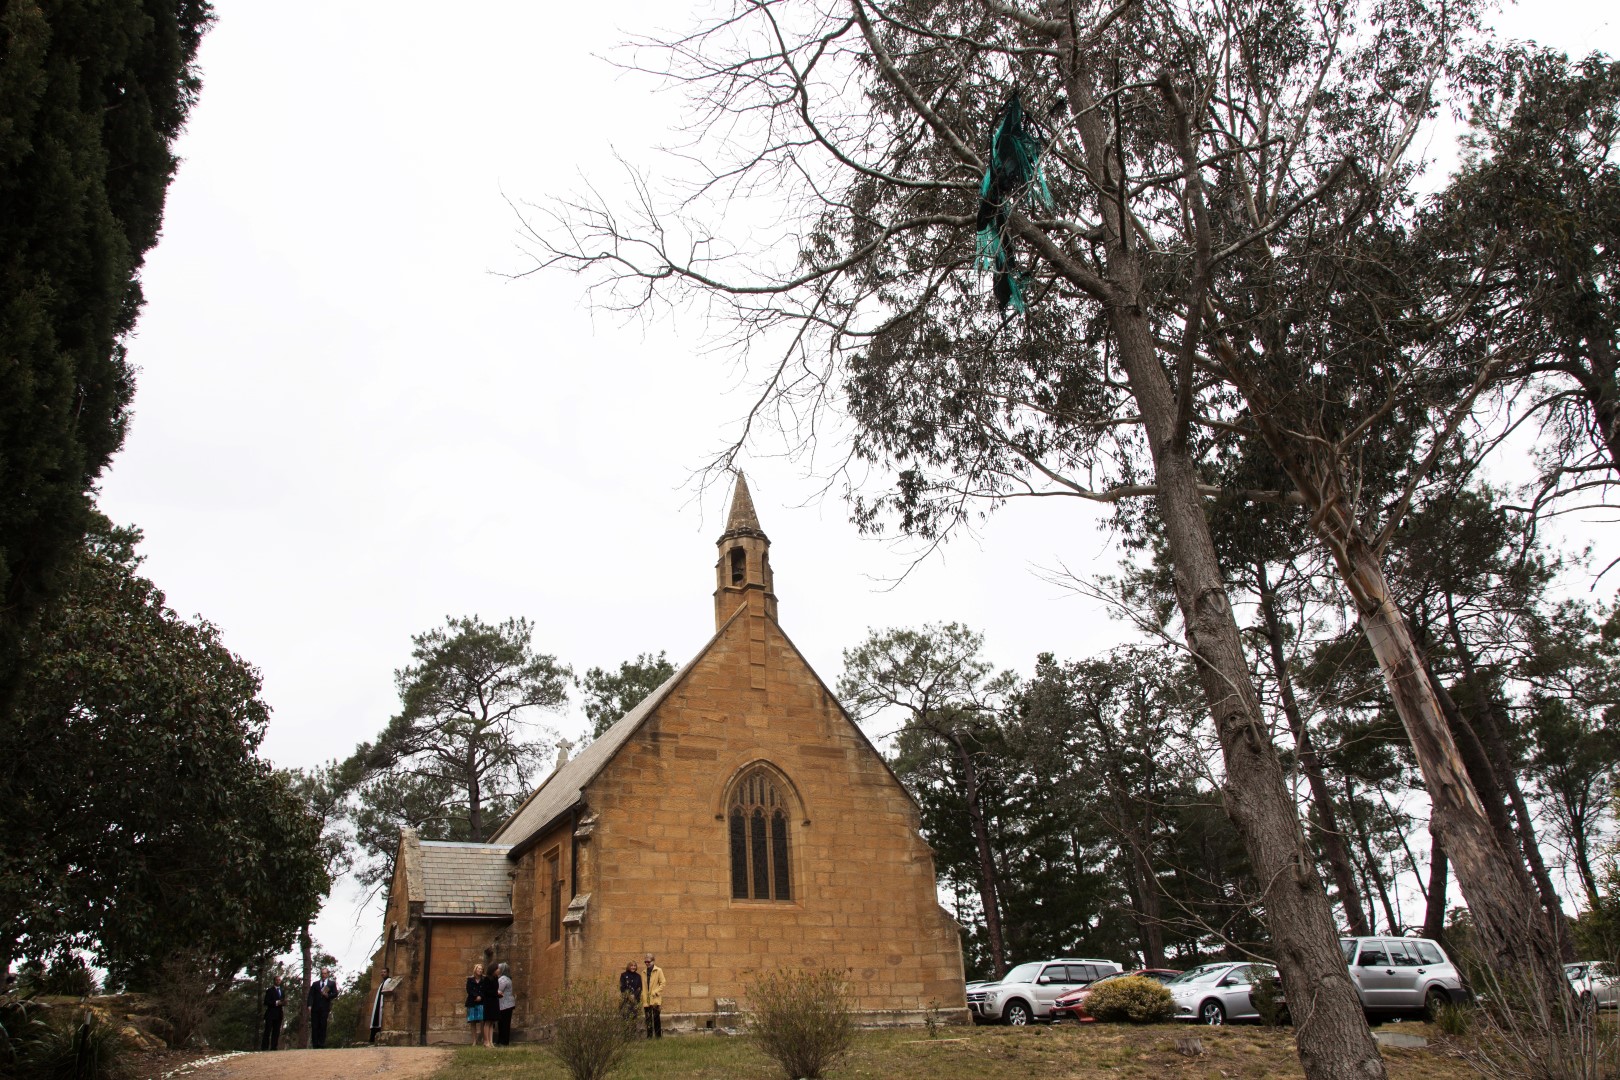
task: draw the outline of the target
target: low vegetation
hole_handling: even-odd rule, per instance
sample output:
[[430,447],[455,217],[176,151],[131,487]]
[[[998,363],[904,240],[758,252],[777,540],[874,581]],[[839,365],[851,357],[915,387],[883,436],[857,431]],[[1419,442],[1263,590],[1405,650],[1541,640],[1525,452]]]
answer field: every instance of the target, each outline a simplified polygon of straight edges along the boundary
[[545,1033],[542,1048],[573,1080],[602,1080],[616,1070],[623,1061],[632,1042],[638,1035],[638,1017],[623,1013],[619,993],[606,982],[582,981],[570,985],[543,1006]]
[[17,1080],[122,1080],[130,1074],[131,1051],[118,1029],[103,1018],[88,1011],[74,1015],[63,1009],[45,1010],[25,1000],[10,998],[0,1001],[0,1075]]
[[[922,1028],[856,1031],[849,1055],[827,1073],[828,1080],[891,1080],[896,1077],[926,1077],[930,1080],[1187,1080],[1293,1080],[1303,1076],[1290,1032],[1246,1024],[1211,1029],[1172,1024],[1141,1026],[1059,1024],[1018,1029],[999,1027],[942,1027],[940,1037],[932,1040]],[[750,1039],[703,1035],[635,1043],[614,1076],[617,1080],[765,1080],[781,1071]],[[570,1075],[535,1045],[491,1049],[464,1048],[434,1080],[565,1080]],[[1477,1080],[1478,1074],[1446,1050],[1384,1049],[1390,1080]],[[1177,1042],[1197,1035],[1204,1052],[1190,1057],[1177,1050]],[[1433,1036],[1435,1030],[1424,1024],[1401,1024],[1400,1030]]]
[[763,976],[750,986],[747,996],[749,1034],[761,1051],[779,1065],[788,1080],[819,1080],[850,1052],[856,1033],[853,997],[847,976],[841,971],[825,969],[817,971],[779,971]]
[[1086,1001],[1086,1010],[1099,1021],[1139,1024],[1162,1023],[1171,1019],[1175,1009],[1174,1000],[1169,990],[1157,980],[1138,976],[1128,976],[1099,982],[1091,990]]

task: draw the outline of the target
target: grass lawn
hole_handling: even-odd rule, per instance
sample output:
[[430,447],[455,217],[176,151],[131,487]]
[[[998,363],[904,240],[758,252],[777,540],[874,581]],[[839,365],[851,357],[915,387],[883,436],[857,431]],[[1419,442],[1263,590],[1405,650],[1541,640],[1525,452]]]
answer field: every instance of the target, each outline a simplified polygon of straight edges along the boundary
[[[938,1080],[1059,1080],[1107,1076],[1138,1080],[1281,1080],[1301,1077],[1290,1031],[1236,1025],[1217,1029],[1176,1025],[1139,1027],[1066,1024],[1015,1029],[998,1027],[941,1029],[940,1037],[931,1041],[922,1029],[862,1032],[852,1055],[830,1075],[831,1080],[873,1080],[917,1076]],[[619,1080],[781,1080],[783,1074],[745,1038],[697,1035],[636,1043],[615,1078]],[[534,1045],[495,1049],[463,1048],[436,1080],[569,1080],[561,1066]],[[1475,1075],[1465,1064],[1432,1046],[1425,1050],[1384,1049],[1391,1080],[1471,1080]],[[1177,1053],[1176,1040],[1188,1036],[1201,1037],[1206,1053],[1190,1058]],[[1403,1022],[1390,1030],[1434,1036],[1429,1025]]]

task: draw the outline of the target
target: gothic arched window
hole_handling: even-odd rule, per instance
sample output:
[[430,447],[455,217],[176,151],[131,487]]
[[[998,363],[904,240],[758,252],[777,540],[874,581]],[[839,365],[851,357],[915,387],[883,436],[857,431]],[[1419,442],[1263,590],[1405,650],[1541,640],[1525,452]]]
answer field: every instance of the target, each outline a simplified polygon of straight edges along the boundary
[[790,851],[789,807],[779,780],[764,768],[756,768],[743,777],[733,788],[728,808],[732,893],[733,899],[790,901],[792,897]]

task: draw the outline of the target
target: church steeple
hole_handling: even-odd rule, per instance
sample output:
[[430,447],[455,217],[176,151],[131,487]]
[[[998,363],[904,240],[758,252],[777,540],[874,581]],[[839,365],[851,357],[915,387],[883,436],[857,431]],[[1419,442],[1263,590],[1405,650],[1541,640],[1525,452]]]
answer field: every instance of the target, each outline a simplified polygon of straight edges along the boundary
[[725,531],[718,540],[719,558],[716,567],[715,615],[717,627],[726,622],[740,606],[748,605],[755,614],[763,614],[775,619],[777,610],[772,571],[769,562],[769,539],[760,527],[746,480],[738,471]]

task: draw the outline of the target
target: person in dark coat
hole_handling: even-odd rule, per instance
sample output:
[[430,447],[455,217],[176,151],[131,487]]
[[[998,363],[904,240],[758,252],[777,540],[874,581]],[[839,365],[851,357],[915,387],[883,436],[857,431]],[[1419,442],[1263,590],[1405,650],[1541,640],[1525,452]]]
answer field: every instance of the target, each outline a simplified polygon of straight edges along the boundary
[[511,1027],[515,1004],[515,987],[510,975],[509,965],[503,962],[498,967],[499,974],[498,987],[499,1010],[495,1040],[497,1045],[507,1046],[511,1045]]
[[329,968],[322,968],[321,978],[311,986],[307,1002],[310,1024],[310,1048],[326,1048],[327,1028],[332,1002],[339,993],[337,984]]
[[619,989],[621,996],[621,1011],[628,1023],[635,1024],[641,1011],[640,1002],[642,982],[636,963],[632,958],[619,978]]
[[263,1000],[264,1022],[261,1044],[261,1050],[266,1051],[278,1050],[284,1015],[285,993],[281,985],[282,977],[279,973],[273,976],[273,984],[266,989]]
[[484,1003],[484,1023],[482,1033],[483,1038],[482,1045],[493,1048],[494,1040],[499,1018],[499,974],[495,964],[490,963],[484,970],[481,980],[480,992]]

